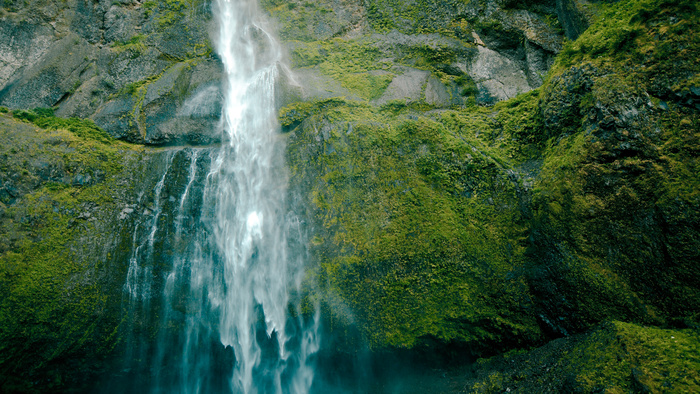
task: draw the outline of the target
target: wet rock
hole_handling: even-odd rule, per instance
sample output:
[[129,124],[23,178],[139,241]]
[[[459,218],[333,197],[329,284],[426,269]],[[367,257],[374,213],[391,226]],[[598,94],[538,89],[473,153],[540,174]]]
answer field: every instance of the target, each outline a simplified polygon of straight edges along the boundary
[[540,105],[543,117],[545,127],[553,132],[568,132],[579,127],[582,116],[579,105],[584,95],[590,93],[593,85],[593,79],[600,73],[597,69],[589,64],[581,67],[574,67],[559,76],[554,77],[545,93]]
[[123,7],[121,6],[113,5],[105,15],[104,40],[108,42],[124,42],[128,40],[137,32],[136,28],[141,19],[140,11]]
[[482,104],[492,104],[498,101],[504,100],[515,97],[518,94],[527,92],[533,89],[528,82],[527,76],[517,64],[506,57],[501,55],[497,52],[485,47],[478,47],[478,54],[473,60],[470,66],[469,74],[476,83],[479,89],[479,94],[477,97],[477,101]]
[[449,107],[455,105],[459,105],[463,104],[463,100],[460,95],[458,86],[454,84],[447,86],[434,76],[428,78],[425,90],[425,102],[436,107]]
[[97,125],[110,133],[113,137],[127,141],[134,142],[141,142],[143,138],[138,131],[134,129],[134,116],[132,111],[136,103],[135,97],[128,96],[109,101],[94,115],[94,120]]
[[301,87],[302,96],[305,100],[322,99],[343,96],[349,99],[359,99],[359,96],[353,94],[347,89],[341,86],[340,82],[324,74],[317,69],[313,68],[293,70],[293,80],[292,84]]
[[89,64],[89,59],[92,55],[93,51],[91,47],[85,45],[81,38],[74,34],[71,34],[52,44],[50,50],[45,51],[38,61],[29,64],[30,68],[20,68],[9,78],[13,80],[0,91],[0,103],[11,108],[22,108],[49,107],[59,104],[66,95],[81,84],[80,74]]
[[21,68],[37,63],[41,57],[45,55],[55,40],[51,26],[33,24],[23,21],[16,21],[10,18],[6,18],[0,25],[0,103],[2,103],[2,99],[13,86],[18,83],[19,75],[15,75]]
[[200,145],[215,142],[218,138],[218,125],[223,104],[223,95],[220,89],[220,69],[213,64],[195,69],[187,68],[187,64],[181,63],[171,68],[156,81],[148,86],[144,98],[138,111],[144,114],[140,127],[146,131],[144,138],[146,143],[159,145],[185,142]]
[[90,0],[74,0],[71,5],[73,5],[74,15],[71,21],[71,30],[75,32],[84,39],[93,44],[99,43],[103,39],[102,32],[104,28],[104,14],[112,1],[104,0],[97,2]]
[[397,69],[402,73],[394,77],[384,93],[375,103],[380,105],[395,100],[405,100],[409,102],[416,102],[421,100],[424,96],[423,87],[428,81],[431,72],[407,67],[402,67]]
[[120,212],[119,216],[119,220],[123,220],[127,218],[128,216],[134,212],[134,209],[131,207],[126,207]]
[[77,174],[79,175],[74,176],[72,183],[73,186],[83,186],[91,184],[93,180],[91,176],[89,174],[85,175],[81,174]]
[[571,40],[577,39],[588,27],[590,23],[590,14],[586,13],[585,8],[587,1],[585,0],[556,0],[556,11],[560,22],[563,26],[567,37]]
[[294,72],[285,65],[278,65],[278,74],[277,85],[275,88],[275,102],[277,110],[278,110],[290,104],[304,100],[304,88],[297,79],[294,74]]
[[[110,1],[68,0],[62,7],[38,2],[30,7],[18,8],[17,13],[0,21],[0,104],[12,108],[54,107],[57,116],[91,118],[114,137],[134,142],[149,142],[154,144],[191,143],[212,143],[213,137],[203,135],[216,129],[220,111],[220,94],[202,95],[206,85],[220,80],[220,64],[210,57],[209,30],[210,9],[200,5],[173,11],[166,5],[151,7],[147,19],[143,6],[130,0]],[[138,33],[139,41],[132,43],[127,42]],[[193,108],[182,108],[186,104]]]
[[528,83],[531,87],[536,88],[542,85],[544,81],[544,78],[553,64],[554,58],[551,54],[546,52],[536,44],[526,41],[525,44],[525,58],[527,65],[526,72]]

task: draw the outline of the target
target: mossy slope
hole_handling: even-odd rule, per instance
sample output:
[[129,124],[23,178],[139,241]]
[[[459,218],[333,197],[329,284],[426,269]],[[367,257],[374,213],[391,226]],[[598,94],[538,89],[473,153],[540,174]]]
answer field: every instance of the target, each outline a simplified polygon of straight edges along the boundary
[[[306,98],[320,99],[344,97],[382,105],[394,99],[405,99],[439,108],[449,108],[475,101],[493,103],[502,97],[518,90],[524,92],[541,85],[542,78],[561,46],[563,33],[557,23],[553,2],[538,2],[525,7],[520,4],[485,1],[464,2],[460,1],[437,2],[429,1],[392,2],[386,1],[326,1],[312,2],[296,1],[265,1],[261,4],[275,21],[300,86]],[[495,64],[487,65],[482,60],[487,57]]]
[[700,336],[696,330],[677,330],[638,326],[633,324],[618,322],[611,322],[599,326],[592,332],[554,341],[541,348],[528,352],[514,352],[478,362],[475,378],[466,385],[464,393],[494,393],[506,391],[520,393],[536,392],[547,393],[570,392],[582,393],[603,392],[689,393],[700,391]]
[[0,116],[0,286],[3,296],[0,300],[0,386],[1,392],[61,392],[67,389],[81,391],[104,369],[105,362],[118,342],[123,282],[126,276],[134,226],[133,210],[124,210],[136,202],[143,186],[156,183],[143,169],[158,162],[158,156],[140,146],[114,141],[90,121],[54,118],[48,110],[35,111],[14,111],[15,119],[6,114]]
[[562,318],[550,328],[561,332],[576,331],[609,317],[640,322],[697,326],[700,303],[699,237],[697,152],[698,142],[698,95],[693,95],[689,86],[697,90],[698,66],[695,60],[700,54],[697,5],[692,2],[630,1],[605,7],[597,21],[577,41],[570,43],[558,59],[549,82],[544,88],[540,103],[547,136],[552,136],[543,152],[544,163],[533,196],[533,211],[530,281],[548,313]]
[[[326,306],[330,325],[341,331],[354,326],[373,347],[416,347],[429,338],[465,344],[477,352],[487,346],[519,346],[587,330],[599,322],[614,319],[637,323],[692,327],[698,324],[698,203],[697,195],[698,65],[697,5],[691,2],[630,1],[598,5],[598,17],[579,39],[566,45],[544,87],[489,109],[472,106],[436,111],[422,103],[391,102],[381,106],[339,99],[291,105],[281,111],[281,122],[291,133],[289,150],[295,194],[308,203],[306,213],[310,223],[312,253],[318,265],[310,275],[321,283],[310,292]],[[314,63],[332,62],[320,52]]]
[[341,327],[353,322],[374,347],[392,346],[409,347],[419,345],[424,337],[470,344],[478,352],[491,345],[499,346],[531,343],[540,339],[536,321],[527,311],[532,306],[527,285],[519,273],[522,268],[524,221],[518,194],[521,186],[516,174],[509,170],[514,164],[511,158],[515,153],[502,146],[501,124],[489,117],[491,111],[474,108],[471,112],[447,111],[425,115],[401,104],[388,105],[379,110],[367,104],[333,100],[315,103],[306,113],[316,113],[305,119],[290,138],[290,166],[299,191],[310,203],[308,214],[313,224],[312,252],[319,265],[312,274],[320,281],[319,298],[327,304],[330,321],[338,321]]

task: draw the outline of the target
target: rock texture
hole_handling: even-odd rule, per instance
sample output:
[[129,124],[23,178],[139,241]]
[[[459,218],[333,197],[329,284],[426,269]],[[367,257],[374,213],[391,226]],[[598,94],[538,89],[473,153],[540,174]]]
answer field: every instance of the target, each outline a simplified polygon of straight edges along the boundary
[[[507,2],[461,1],[435,2],[417,0],[397,3],[385,1],[308,2],[267,0],[263,3],[274,20],[287,47],[293,68],[306,99],[341,97],[367,99],[380,106],[393,100],[425,103],[436,108],[446,108],[463,105],[471,99],[481,104],[489,105],[539,87],[552,64],[553,58],[561,49],[563,34],[556,19],[554,2],[540,2],[526,9],[515,7]],[[325,54],[332,50],[330,46],[349,52],[343,61],[332,60],[334,64],[330,68]],[[428,87],[422,75],[427,72],[437,76]],[[385,80],[379,82],[368,77],[382,71]],[[374,85],[371,91],[365,90],[365,82]],[[438,90],[436,80],[445,85]],[[358,58],[366,57],[366,63]]]
[[[353,359],[361,349],[410,354],[454,355],[467,359],[550,343],[540,350],[507,355],[485,363],[469,383],[471,392],[531,391],[541,383],[556,391],[696,391],[700,290],[699,141],[700,107],[698,5],[694,0],[543,1],[483,0],[264,1],[260,3],[279,33],[289,64],[280,64],[277,97],[290,174],[289,209],[303,219],[300,230],[308,235],[309,267],[303,294],[309,317],[320,307],[324,338],[319,364],[331,376],[339,358]],[[177,0],[154,2],[68,0],[64,2],[4,1],[0,23],[0,104],[0,151],[0,392],[87,391],[92,378],[108,370],[112,379],[122,379],[130,372],[105,360],[135,336],[150,338],[159,323],[157,309],[122,310],[130,261],[151,249],[159,251],[142,275],[155,277],[152,295],[160,293],[166,271],[179,251],[191,244],[188,230],[175,231],[176,218],[198,216],[209,157],[203,148],[148,148],[110,138],[156,145],[216,143],[217,139],[220,65],[207,41],[210,10],[205,2]],[[191,202],[179,203],[189,184]],[[90,122],[68,116],[94,119],[109,135]]]
[[59,116],[90,118],[112,135],[124,140],[155,145],[189,144],[208,144],[217,140],[222,94],[217,90],[221,74],[220,63],[213,58],[209,37],[210,8],[204,1],[132,2],[72,0],[58,6],[51,2],[35,1],[21,5],[8,1],[0,11],[0,104],[15,109],[26,109],[38,107],[53,107]]
[[[311,70],[335,78],[349,90],[378,70],[392,76],[379,91],[354,89],[370,99],[325,99],[290,105],[281,111],[281,123],[290,133],[289,159],[297,198],[302,199],[313,239],[311,244],[319,285],[308,292],[324,304],[328,327],[342,327],[333,332],[330,347],[354,349],[361,337],[375,347],[412,347],[463,344],[476,354],[582,332],[603,321],[616,319],[637,324],[698,328],[698,257],[696,175],[698,54],[695,4],[629,0],[623,4],[597,5],[599,13],[585,32],[562,48],[542,87],[527,92],[533,76],[522,59],[538,59],[537,52],[528,52],[535,39],[546,45],[540,33],[531,36],[520,24],[525,13],[492,3],[479,11],[491,15],[521,15],[519,19],[501,21],[501,26],[519,26],[521,36],[496,29],[485,35],[480,29],[467,30],[472,43],[455,46],[458,38],[414,31],[444,24],[442,12],[427,21],[405,17],[421,10],[378,2],[367,10],[370,37],[348,37],[327,42],[293,43],[291,58],[306,72]],[[448,92],[453,84],[485,106],[469,106],[469,97],[461,96],[463,106],[434,105],[438,84]],[[546,3],[532,10],[552,10]]]
[[[133,316],[125,311],[122,302],[130,296],[125,284],[132,259],[138,258],[137,247],[147,241],[152,232],[159,244],[167,243],[163,250],[175,250],[177,242],[188,242],[184,236],[174,241],[174,228],[155,227],[154,206],[162,206],[161,221],[176,214],[180,200],[173,202],[187,184],[191,156],[187,150],[155,150],[116,141],[80,122],[64,123],[58,130],[46,129],[0,113],[0,285],[3,295],[0,305],[0,391],[5,392],[35,392],[86,391],[95,383],[125,343]],[[160,253],[152,272],[156,278],[165,277],[160,271],[171,265],[172,254]],[[154,280],[154,291],[146,296],[158,299],[162,281]],[[154,191],[161,178],[167,185],[158,196]],[[143,320],[141,326],[153,325],[152,320]],[[200,164],[209,165],[203,153]],[[186,216],[196,217],[196,208]]]

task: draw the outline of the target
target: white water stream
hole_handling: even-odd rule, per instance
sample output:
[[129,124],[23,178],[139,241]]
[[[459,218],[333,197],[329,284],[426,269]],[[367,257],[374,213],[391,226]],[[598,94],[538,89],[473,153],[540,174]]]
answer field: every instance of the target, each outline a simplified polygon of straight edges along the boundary
[[[217,50],[224,67],[222,126],[223,142],[219,149],[184,149],[168,155],[166,172],[154,190],[155,207],[151,226],[143,243],[137,246],[136,237],[126,286],[132,318],[144,316],[156,298],[163,299],[158,318],[160,327],[155,338],[141,338],[141,349],[131,354],[146,372],[148,391],[155,393],[307,393],[311,387],[314,371],[309,358],[319,349],[318,320],[304,321],[290,294],[297,293],[302,274],[303,253],[291,253],[288,244],[288,230],[296,224],[287,212],[286,198],[287,172],[284,162],[284,144],[276,118],[275,87],[281,55],[279,45],[261,21],[256,0],[215,0],[213,12],[218,22]],[[161,196],[168,172],[187,178],[177,195]],[[151,284],[164,261],[169,261],[161,297],[153,295],[154,288]],[[154,245],[174,245],[178,250],[154,250]],[[202,211],[193,225],[191,211]],[[178,160],[189,164],[170,170]],[[145,317],[133,325],[150,325]],[[170,201],[169,209],[162,206],[160,200]],[[211,165],[202,164],[209,158]]]
[[[223,117],[227,143],[220,150],[209,176],[217,178],[217,203],[214,236],[224,261],[224,288],[214,294],[214,303],[221,306],[219,329],[222,345],[233,347],[236,357],[236,367],[233,374],[232,383],[235,392],[282,392],[282,387],[292,388],[294,392],[308,392],[312,372],[306,364],[305,346],[298,347],[296,354],[289,354],[286,348],[289,338],[286,330],[289,286],[298,282],[302,262],[288,256],[285,219],[286,173],[284,166],[284,146],[280,138],[275,109],[275,86],[281,54],[279,44],[260,22],[257,0],[218,0],[216,4],[219,24],[217,51],[221,57],[226,74]],[[256,328],[263,325],[268,340],[272,339],[273,357],[264,355]],[[256,371],[263,364],[266,371]],[[295,361],[289,364],[290,356]],[[292,364],[294,371],[287,369]]]

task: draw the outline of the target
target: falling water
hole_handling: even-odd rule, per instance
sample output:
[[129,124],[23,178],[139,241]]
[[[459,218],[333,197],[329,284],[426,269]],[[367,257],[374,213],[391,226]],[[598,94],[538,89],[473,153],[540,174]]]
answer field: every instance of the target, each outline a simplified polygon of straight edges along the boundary
[[[217,148],[179,150],[176,155],[187,178],[177,196],[161,197],[167,172],[155,187],[156,210],[151,228],[143,237],[147,254],[135,252],[126,291],[131,305],[141,302],[141,309],[149,303],[155,288],[145,276],[158,278],[157,269],[137,277],[149,265],[141,261],[161,254],[157,264],[162,266],[167,254],[173,255],[163,276],[159,328],[154,338],[143,339],[137,359],[148,378],[144,378],[152,393],[304,393],[309,391],[313,380],[312,356],[318,349],[318,318],[306,320],[290,294],[297,294],[302,274],[303,254],[290,251],[288,234],[298,221],[286,211],[287,173],[284,163],[284,144],[276,118],[274,98],[280,58],[280,47],[261,21],[256,0],[216,0],[214,6],[219,28],[216,46],[224,67],[224,107],[222,111],[222,146]],[[158,202],[164,199],[170,202],[169,226],[158,220],[163,209]],[[152,252],[155,238],[171,246],[173,250]],[[149,295],[135,295],[147,287]],[[169,168],[174,157],[171,153],[167,158]]]
[[264,28],[258,18],[259,12],[255,0],[217,0],[219,31],[217,49],[225,68],[225,100],[223,112],[224,128],[227,142],[220,151],[210,175],[218,178],[215,238],[224,260],[224,289],[219,293],[221,307],[219,330],[222,345],[233,347],[236,359],[232,383],[235,392],[280,392],[285,385],[296,385],[295,390],[308,391],[308,387],[300,387],[306,367],[300,364],[305,354],[288,355],[286,347],[290,340],[286,331],[289,287],[295,280],[300,268],[288,254],[285,220],[286,175],[283,158],[284,147],[278,132],[274,101],[280,49],[276,41]]

